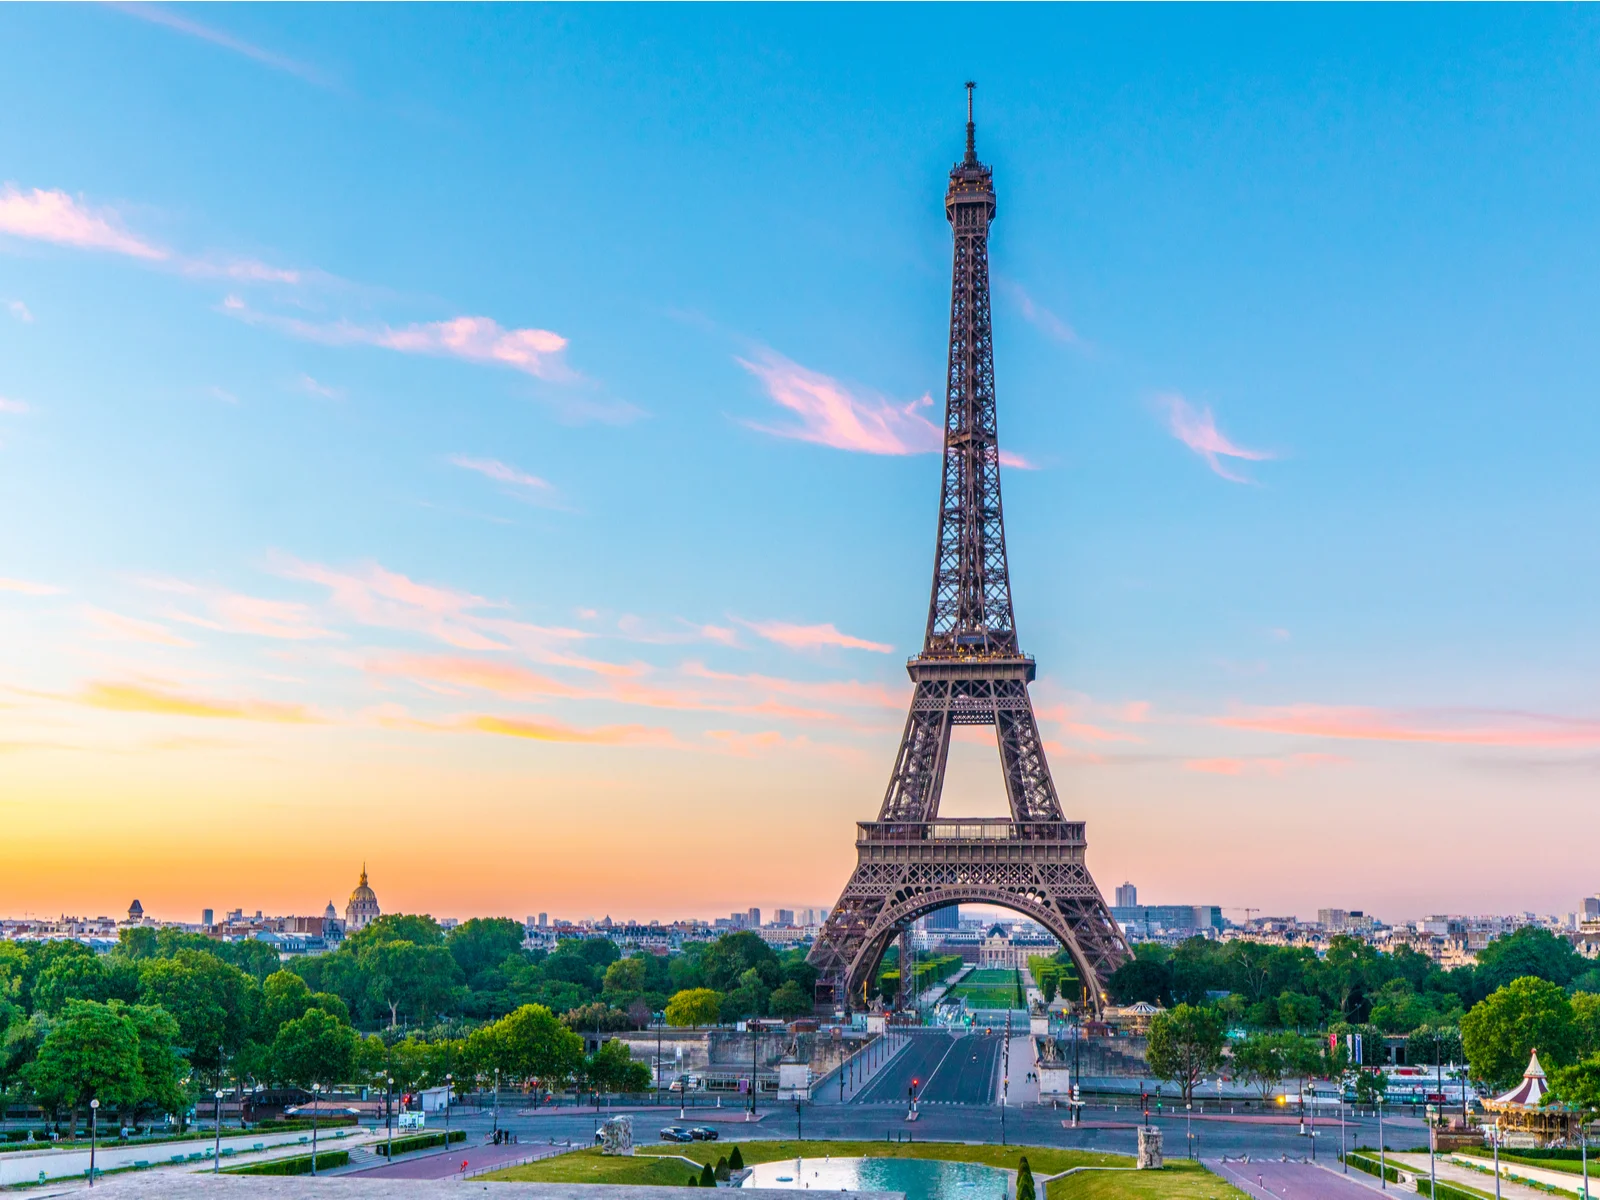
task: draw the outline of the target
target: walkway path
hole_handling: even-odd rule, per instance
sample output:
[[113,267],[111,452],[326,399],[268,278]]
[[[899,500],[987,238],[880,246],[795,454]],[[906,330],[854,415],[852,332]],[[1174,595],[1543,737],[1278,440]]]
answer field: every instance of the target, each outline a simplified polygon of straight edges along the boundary
[[[57,1150],[42,1148],[38,1151],[16,1151],[0,1155],[0,1186],[21,1183],[37,1183],[41,1172],[48,1180],[81,1176],[89,1169],[90,1150]],[[208,1165],[216,1144],[213,1140],[185,1140],[123,1147],[100,1145],[94,1154],[96,1171],[108,1171],[142,1162],[152,1165],[172,1163],[174,1154],[191,1169]],[[222,1137],[221,1148],[235,1152],[224,1158],[224,1167],[281,1156],[272,1152],[288,1148],[298,1153],[310,1153],[310,1130],[275,1134],[265,1129],[240,1135]],[[340,1130],[320,1130],[318,1138],[318,1152],[347,1149],[374,1140],[371,1131],[347,1126]],[[260,1153],[252,1152],[257,1144],[266,1148]]]
[[[1572,1194],[1581,1194],[1583,1184],[1581,1175],[1501,1161],[1501,1193],[1504,1198],[1544,1196],[1548,1193],[1511,1181],[1510,1176],[1552,1185]],[[1435,1169],[1440,1180],[1472,1187],[1480,1191],[1494,1191],[1493,1159],[1467,1158],[1468,1162],[1480,1162],[1488,1171],[1477,1171],[1448,1157],[1438,1156]],[[1427,1179],[1429,1172],[1429,1159],[1426,1153],[1389,1153],[1390,1160],[1418,1178]],[[1600,1182],[1600,1170],[1591,1175],[1590,1187],[1592,1194]]]
[[1374,1193],[1382,1194],[1376,1180],[1354,1172],[1350,1176],[1306,1162],[1204,1160],[1202,1165],[1256,1200],[1287,1198],[1291,1200],[1373,1200]]

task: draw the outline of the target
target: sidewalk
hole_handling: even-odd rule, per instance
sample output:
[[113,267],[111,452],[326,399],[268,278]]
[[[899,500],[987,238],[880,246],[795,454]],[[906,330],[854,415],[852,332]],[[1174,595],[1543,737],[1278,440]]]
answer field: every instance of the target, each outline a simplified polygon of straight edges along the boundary
[[[1039,1104],[1039,1085],[1034,1072],[1035,1064],[1035,1042],[1030,1034],[1014,1034],[1010,1040],[1009,1053],[1009,1086],[1007,1090],[1007,1103],[1012,1106]],[[998,1056],[995,1093],[997,1097],[1001,1094],[1000,1083],[1005,1077],[1005,1054]]]
[[[1544,1196],[1550,1193],[1513,1181],[1512,1177],[1552,1186],[1570,1195],[1581,1195],[1583,1184],[1581,1175],[1516,1163],[1501,1161],[1501,1193],[1506,1198]],[[1439,1180],[1471,1187],[1481,1191],[1494,1190],[1493,1160],[1462,1156],[1460,1160],[1440,1154],[1436,1161],[1435,1169]],[[1390,1152],[1389,1159],[1417,1178],[1427,1179],[1429,1170],[1427,1155],[1407,1152],[1397,1153]],[[1595,1194],[1600,1180],[1600,1172],[1592,1169],[1590,1181],[1591,1194]],[[1485,1171],[1476,1170],[1460,1162],[1480,1162]]]

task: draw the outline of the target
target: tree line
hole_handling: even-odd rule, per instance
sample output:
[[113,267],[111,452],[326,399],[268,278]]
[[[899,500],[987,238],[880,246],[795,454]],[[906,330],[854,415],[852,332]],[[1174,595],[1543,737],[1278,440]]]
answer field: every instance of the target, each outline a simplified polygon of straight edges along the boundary
[[[428,916],[384,915],[326,955],[281,962],[270,945],[256,941],[224,942],[175,930],[125,929],[116,948],[102,955],[75,941],[0,943],[0,1095],[69,1117],[74,1130],[91,1097],[129,1122],[187,1110],[193,1097],[221,1088],[358,1084],[407,1091],[453,1080],[459,1090],[501,1081],[611,1091],[648,1088],[649,1068],[630,1060],[626,1046],[603,1035],[648,1025],[658,1011],[672,1024],[705,1025],[752,1016],[809,1014],[815,974],[797,953],[780,956],[751,932],[732,934],[670,957],[642,954],[624,958],[606,938],[563,941],[551,952],[524,948],[522,924],[505,918],[473,919],[447,932]],[[598,1034],[599,1050],[585,1054],[582,1032]]]

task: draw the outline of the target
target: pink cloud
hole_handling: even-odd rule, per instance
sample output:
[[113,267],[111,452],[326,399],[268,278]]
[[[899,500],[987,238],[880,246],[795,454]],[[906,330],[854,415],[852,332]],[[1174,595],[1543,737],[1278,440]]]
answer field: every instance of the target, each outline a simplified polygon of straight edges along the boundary
[[892,653],[893,647],[888,644],[873,642],[842,633],[831,623],[805,626],[777,621],[750,622],[741,620],[740,623],[762,637],[793,650],[808,651],[829,647],[866,650],[878,653]]
[[0,413],[15,415],[22,415],[31,412],[30,406],[25,402],[0,396]]
[[221,632],[240,633],[282,640],[306,640],[332,638],[338,635],[316,623],[314,614],[306,605],[228,592],[196,591],[210,608],[210,617],[204,617],[176,608],[166,611],[169,617],[195,626]]
[[1196,409],[1182,395],[1171,393],[1158,397],[1157,403],[1166,410],[1170,432],[1194,452],[1204,458],[1214,473],[1232,482],[1252,483],[1248,477],[1234,473],[1220,461],[1221,457],[1252,461],[1267,461],[1275,457],[1272,453],[1247,449],[1236,445],[1217,429],[1213,415],[1208,405]]
[[[932,395],[899,406],[874,393],[854,393],[838,380],[808,369],[768,350],[753,361],[737,357],[738,363],[762,381],[771,399],[797,416],[800,424],[775,427],[745,421],[749,427],[768,434],[829,446],[833,448],[880,455],[908,455],[943,451],[944,429],[924,416],[921,410],[932,408]],[[1029,470],[1033,465],[1016,454],[1000,451],[1001,464]]]
[[1303,704],[1270,708],[1261,708],[1215,719],[1214,723],[1222,727],[1297,736],[1308,736],[1334,739],[1492,747],[1574,748],[1600,745],[1600,720],[1531,713],[1458,710],[1399,712],[1366,707],[1337,707]]
[[553,485],[541,478],[528,474],[497,460],[474,458],[462,455],[452,455],[449,460],[455,466],[478,473],[494,481],[537,491],[553,491]]
[[31,189],[25,192],[9,183],[0,188],[0,232],[18,237],[87,249],[100,250],[152,261],[164,260],[170,257],[168,252],[126,231],[113,211],[92,209],[62,190]]
[[159,624],[125,616],[117,613],[87,606],[83,611],[84,617],[98,629],[97,637],[106,640],[125,641],[181,647],[190,647],[195,644]]
[[321,323],[258,312],[237,296],[227,296],[221,305],[224,312],[246,322],[273,328],[305,340],[333,346],[370,345],[406,354],[451,357],[474,363],[505,366],[542,379],[569,380],[575,377],[560,358],[568,340],[557,333],[537,328],[505,329],[490,317],[462,316],[443,321],[413,324],[398,328],[386,324],[361,325],[345,320]]
[[1056,704],[1036,706],[1035,713],[1038,720],[1054,725],[1066,735],[1082,741],[1095,742],[1137,742],[1143,740],[1134,735],[1109,729],[1085,720],[1080,712],[1069,704]]
[[702,664],[690,662],[683,665],[681,673],[689,677],[736,685],[756,694],[789,696],[819,703],[839,704],[844,706],[898,710],[905,706],[907,695],[905,689],[896,690],[877,683],[864,683],[852,680],[836,681],[802,681],[757,674],[736,674],[713,671]]
[[456,725],[463,730],[537,741],[609,745],[640,745],[673,746],[679,744],[670,730],[634,725],[616,725],[591,728],[579,728],[551,719],[533,719],[482,714],[463,718]]
[[1291,771],[1345,763],[1345,759],[1335,755],[1311,753],[1302,753],[1285,756],[1219,757],[1186,760],[1184,768],[1192,772],[1230,776],[1259,775],[1278,777]]
[[803,737],[787,737],[779,731],[744,732],[729,730],[707,730],[705,736],[727,753],[740,757],[753,757],[776,750],[811,747],[810,739]]
[[10,578],[0,578],[0,592],[8,591],[26,595],[41,596],[59,594],[64,590],[55,586],[37,582]]
[[423,633],[463,650],[504,650],[507,644],[484,635],[474,625],[472,610],[488,607],[491,602],[471,594],[417,582],[373,563],[352,571],[340,571],[318,564],[288,560],[280,570],[285,576],[317,583],[329,589],[333,606],[361,624]]
[[373,675],[401,677],[450,694],[455,694],[458,689],[475,689],[487,691],[510,698],[557,697],[576,697],[582,695],[580,691],[563,683],[513,664],[477,658],[430,656],[403,656],[373,660],[365,664],[365,669]]
[[32,323],[34,319],[33,315],[26,304],[20,300],[10,300],[5,302],[7,309],[16,320],[25,323]]

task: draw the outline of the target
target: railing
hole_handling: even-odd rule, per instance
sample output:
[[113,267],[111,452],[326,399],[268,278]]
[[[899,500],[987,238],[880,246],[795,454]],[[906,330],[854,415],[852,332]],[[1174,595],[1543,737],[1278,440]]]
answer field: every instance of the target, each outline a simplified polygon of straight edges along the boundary
[[966,841],[1043,841],[1083,844],[1084,822],[1016,822],[1006,818],[939,818],[929,822],[858,822],[858,843],[896,843],[957,840]]

